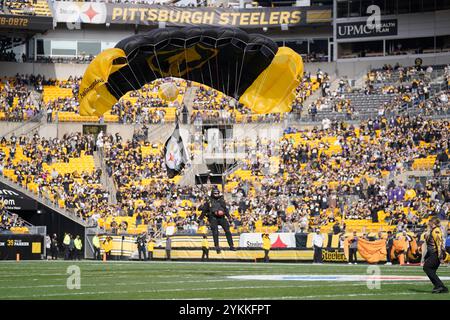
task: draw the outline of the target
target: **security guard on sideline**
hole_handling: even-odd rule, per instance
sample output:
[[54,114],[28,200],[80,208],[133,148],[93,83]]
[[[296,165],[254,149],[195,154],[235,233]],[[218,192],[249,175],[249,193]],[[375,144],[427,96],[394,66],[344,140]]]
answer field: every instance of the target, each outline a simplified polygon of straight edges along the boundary
[[82,240],[81,240],[79,235],[77,235],[75,240],[74,241],[75,250],[76,250],[74,255],[74,259],[81,260],[82,254]]
[[[147,260],[146,254],[147,250],[147,244],[146,237],[145,233],[144,233],[137,237],[136,242],[138,248],[139,258],[140,261],[145,260]],[[143,260],[142,258],[143,255]]]
[[65,233],[64,240],[63,238],[64,252],[64,260],[69,260],[70,254],[70,244],[71,240],[70,235],[69,233]]
[[219,244],[219,236],[218,225],[222,226],[226,236],[229,246],[232,251],[237,251],[234,247],[232,236],[230,230],[229,221],[228,223],[227,218],[231,220],[228,209],[224,200],[216,186],[211,192],[211,195],[209,199],[203,203],[204,204],[200,207],[201,213],[199,220],[202,221],[205,216],[207,217],[209,222],[213,237],[215,247],[218,254],[222,253],[221,252]]
[[201,259],[202,261],[209,260],[209,242],[206,235],[203,235],[203,238],[201,243],[202,247],[202,257]]
[[429,221],[429,232],[425,236],[427,247],[427,251],[423,267],[424,272],[425,272],[434,286],[432,293],[448,293],[448,289],[439,278],[436,273],[436,272],[440,265],[440,260],[445,257],[444,243],[443,239],[442,230],[440,226],[440,220],[436,217],[432,217]]
[[100,241],[98,235],[99,234],[95,234],[95,235],[92,240],[94,252],[94,259],[96,260],[100,260]]
[[262,236],[262,247],[264,251],[265,255],[264,256],[264,261],[265,263],[269,262],[269,254],[271,246],[271,243],[270,238],[268,233],[263,233]]

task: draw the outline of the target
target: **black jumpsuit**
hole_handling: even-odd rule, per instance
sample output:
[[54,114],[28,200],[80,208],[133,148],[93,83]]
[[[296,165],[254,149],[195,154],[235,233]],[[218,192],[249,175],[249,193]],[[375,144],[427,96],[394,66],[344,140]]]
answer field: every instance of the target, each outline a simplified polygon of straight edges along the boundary
[[[230,248],[234,250],[234,246],[229,224],[226,218],[227,217],[231,220],[228,209],[225,202],[223,198],[218,198],[210,197],[209,201],[207,201],[199,208],[202,212],[199,218],[201,222],[206,215],[209,222],[213,237],[214,243],[216,250],[219,250],[219,236],[218,225],[222,226],[226,236]],[[223,211],[224,215],[220,216],[216,215],[216,211]]]

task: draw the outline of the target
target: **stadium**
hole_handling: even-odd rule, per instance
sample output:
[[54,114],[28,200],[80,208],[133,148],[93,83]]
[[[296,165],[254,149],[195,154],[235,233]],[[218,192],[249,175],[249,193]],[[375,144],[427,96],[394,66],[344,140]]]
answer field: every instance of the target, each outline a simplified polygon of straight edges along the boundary
[[0,300],[190,299],[195,300],[449,300],[450,268],[450,238],[448,227],[450,212],[450,0],[306,0],[288,1],[210,0],[118,0],[112,1],[0,0],[0,277]]

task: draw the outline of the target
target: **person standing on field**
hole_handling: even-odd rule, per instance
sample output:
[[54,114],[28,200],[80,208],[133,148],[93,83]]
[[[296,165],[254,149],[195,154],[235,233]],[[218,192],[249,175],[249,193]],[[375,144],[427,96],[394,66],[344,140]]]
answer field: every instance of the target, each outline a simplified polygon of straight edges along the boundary
[[82,241],[79,235],[77,235],[74,241],[74,260],[81,260],[82,256]]
[[423,269],[434,286],[432,293],[447,293],[450,291],[448,289],[436,274],[441,262],[445,256],[445,252],[444,241],[440,224],[440,220],[436,217],[432,217],[429,221],[428,226],[428,230],[425,236],[427,246],[427,250],[424,262]]
[[55,234],[53,234],[53,236],[51,240],[51,246],[50,251],[51,249],[51,256],[52,260],[57,260],[58,256],[58,244],[57,235]]
[[353,232],[353,236],[349,241],[349,263],[347,264],[352,264],[352,263],[356,265],[357,263],[357,253],[358,241],[358,237],[356,231]]
[[268,233],[263,233],[262,236],[262,247],[264,251],[264,262],[267,263],[270,261],[269,255],[271,247],[271,243],[270,238]]
[[171,259],[171,246],[172,240],[170,236],[168,236],[166,240],[166,245],[165,249],[166,253],[166,259],[170,261]]
[[153,255],[155,243],[153,239],[153,238],[150,237],[148,241],[147,247],[148,253],[148,259],[149,261],[153,259]]
[[314,253],[313,263],[323,263],[322,256],[322,250],[324,241],[324,237],[323,236],[320,232],[320,229],[317,229],[316,232],[313,237],[313,241]]
[[71,237],[69,233],[66,233],[63,240],[64,250],[64,260],[69,260],[70,258],[70,249]]
[[100,241],[98,235],[99,234],[95,234],[92,241],[93,242],[94,254],[94,260],[100,260]]
[[206,235],[203,235],[202,244],[202,256],[201,260],[204,261],[206,260],[207,262],[209,259],[209,242]]

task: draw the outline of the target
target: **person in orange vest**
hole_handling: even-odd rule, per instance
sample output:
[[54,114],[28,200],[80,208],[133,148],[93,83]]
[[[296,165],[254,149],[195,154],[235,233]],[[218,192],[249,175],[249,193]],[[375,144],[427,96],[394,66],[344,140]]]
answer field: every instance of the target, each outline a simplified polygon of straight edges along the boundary
[[262,236],[262,247],[264,251],[264,262],[267,263],[269,262],[269,254],[271,246],[271,243],[270,238],[268,233],[263,233]]

